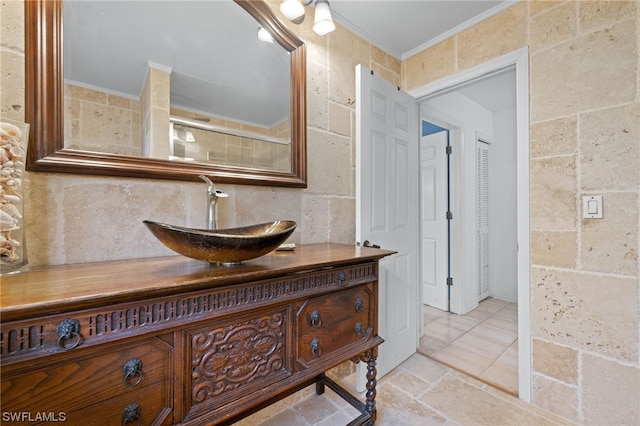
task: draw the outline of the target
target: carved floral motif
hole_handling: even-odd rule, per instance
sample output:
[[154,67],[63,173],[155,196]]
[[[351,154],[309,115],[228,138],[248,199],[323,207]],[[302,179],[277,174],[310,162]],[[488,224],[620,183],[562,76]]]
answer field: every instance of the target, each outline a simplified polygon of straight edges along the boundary
[[193,334],[191,338],[192,354],[192,394],[193,402],[199,403],[245,384],[252,382],[271,373],[285,369],[285,355],[284,351],[285,335],[285,315],[278,313],[273,315],[224,326]]

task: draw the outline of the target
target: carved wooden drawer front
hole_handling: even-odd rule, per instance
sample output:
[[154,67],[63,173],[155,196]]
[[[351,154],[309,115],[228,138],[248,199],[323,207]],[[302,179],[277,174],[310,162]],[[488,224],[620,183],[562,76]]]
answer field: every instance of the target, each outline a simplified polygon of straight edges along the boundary
[[330,356],[332,351],[343,348],[352,343],[369,339],[372,332],[372,306],[373,292],[371,284],[333,293],[308,300],[300,308],[297,315],[298,351],[298,358],[305,363],[310,363]]
[[185,377],[185,399],[187,403],[187,411],[185,419],[190,419],[234,401],[240,397],[262,389],[291,375],[291,364],[288,360],[291,349],[287,346],[290,332],[290,307],[288,306],[249,314],[243,317],[217,322],[187,330],[184,337],[187,347],[186,361],[190,361],[191,377]]
[[155,338],[126,346],[109,346],[107,354],[97,350],[78,352],[78,355],[41,367],[30,368],[4,369],[2,377],[2,412],[30,412],[33,417],[38,413],[62,413],[70,424],[123,424],[123,410],[130,404],[138,404],[138,415],[127,424],[138,424],[137,418],[141,419],[141,424],[150,424],[164,416],[170,414],[172,403],[173,349],[160,339]]

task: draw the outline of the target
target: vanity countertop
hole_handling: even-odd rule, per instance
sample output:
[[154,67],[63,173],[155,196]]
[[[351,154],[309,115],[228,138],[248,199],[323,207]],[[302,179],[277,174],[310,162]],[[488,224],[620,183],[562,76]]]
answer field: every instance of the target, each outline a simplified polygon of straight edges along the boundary
[[28,271],[19,274],[3,276],[0,285],[0,315],[3,321],[29,318],[37,315],[58,314],[66,311],[91,308],[108,303],[129,302],[153,296],[163,296],[244,282],[249,280],[266,279],[285,274],[298,273],[324,268],[330,265],[347,264],[369,260],[374,261],[395,252],[391,251],[334,243],[299,245],[292,251],[276,251],[262,257],[234,265],[215,265],[179,256],[124,260],[78,264],[35,267]]

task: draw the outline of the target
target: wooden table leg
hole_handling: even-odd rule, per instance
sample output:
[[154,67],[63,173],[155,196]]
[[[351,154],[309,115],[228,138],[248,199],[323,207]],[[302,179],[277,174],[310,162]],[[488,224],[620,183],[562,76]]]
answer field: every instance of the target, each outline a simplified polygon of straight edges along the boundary
[[376,403],[375,399],[377,394],[376,387],[377,382],[376,377],[377,373],[376,364],[377,358],[373,353],[367,361],[367,370],[366,377],[367,381],[366,386],[367,391],[366,394],[366,409],[369,414],[370,412],[372,423],[376,421],[377,414],[376,407]]

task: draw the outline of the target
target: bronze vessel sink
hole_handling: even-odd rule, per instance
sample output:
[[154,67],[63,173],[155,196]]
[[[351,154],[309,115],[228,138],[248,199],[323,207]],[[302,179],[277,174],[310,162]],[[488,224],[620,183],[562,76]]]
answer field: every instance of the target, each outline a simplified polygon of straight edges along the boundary
[[170,249],[182,255],[195,259],[212,263],[237,263],[262,256],[274,250],[284,242],[296,228],[296,223],[292,221],[276,221],[244,227],[211,230],[188,228],[145,220],[143,222],[157,239]]

